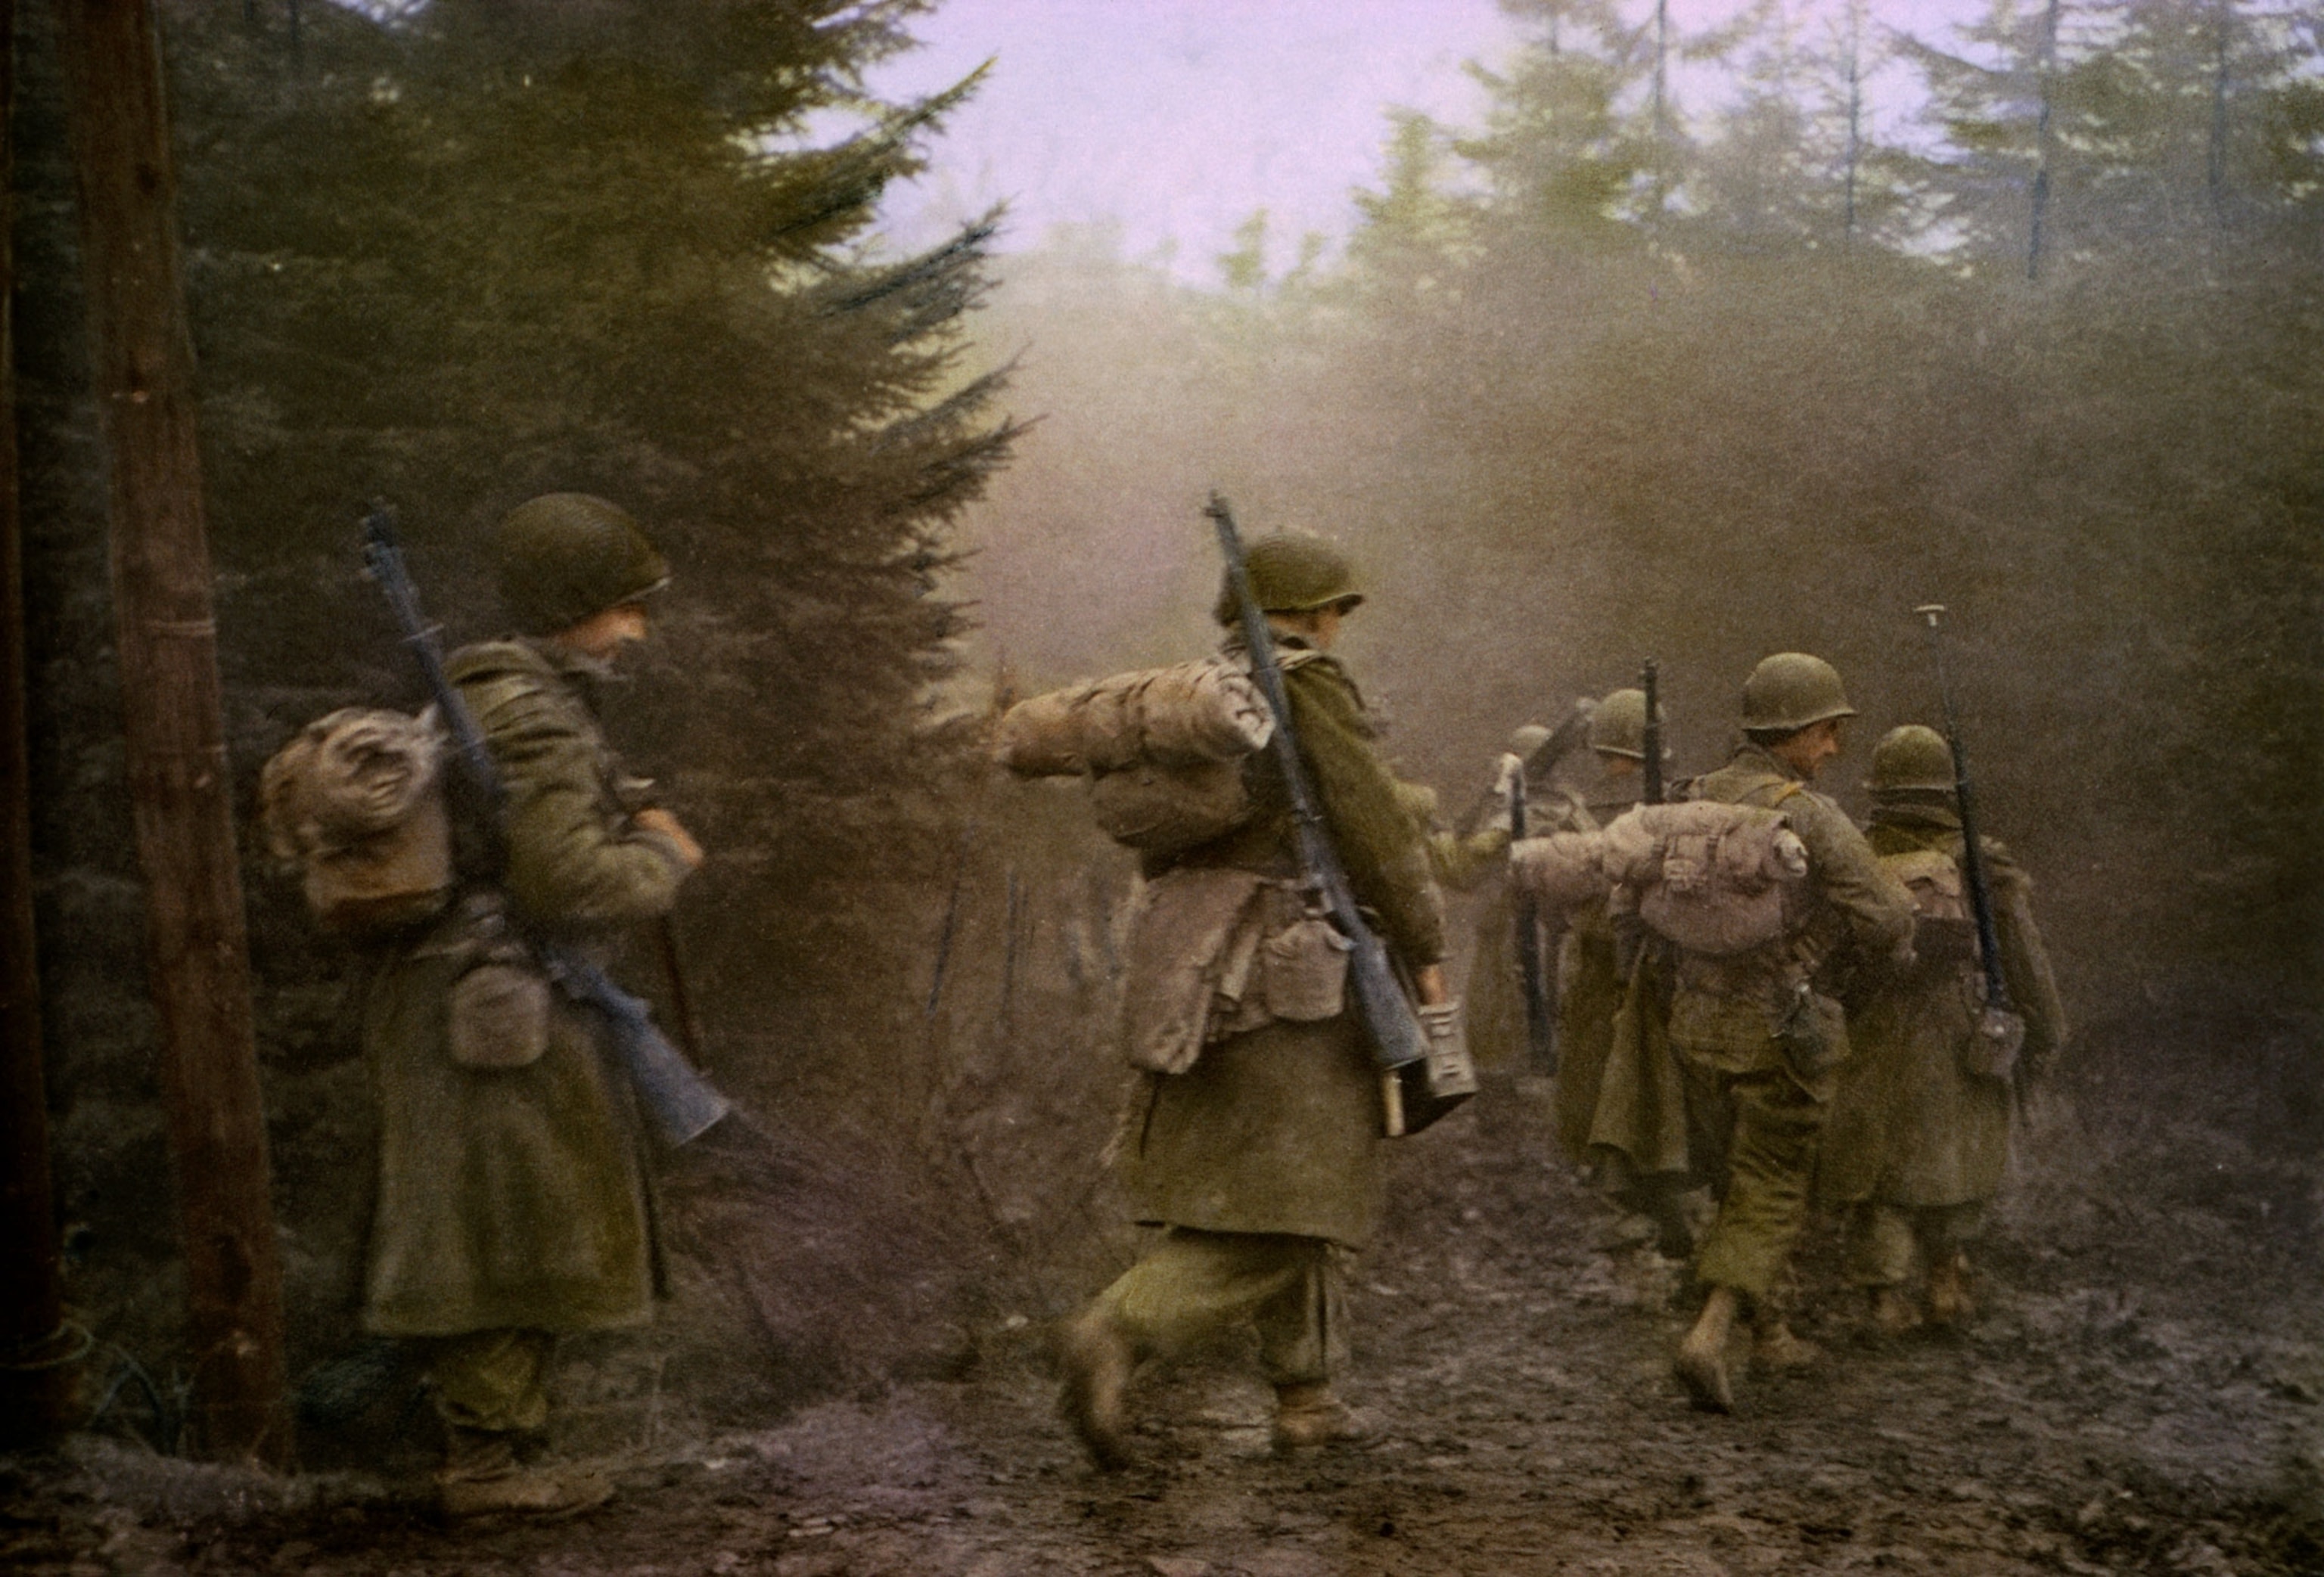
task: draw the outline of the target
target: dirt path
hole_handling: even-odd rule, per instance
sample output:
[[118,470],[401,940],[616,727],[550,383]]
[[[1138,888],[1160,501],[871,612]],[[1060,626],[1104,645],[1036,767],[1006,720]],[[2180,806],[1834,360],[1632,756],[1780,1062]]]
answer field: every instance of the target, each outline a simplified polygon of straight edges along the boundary
[[1811,1376],[1746,1379],[1746,1411],[1730,1420],[1688,1413],[1668,1379],[1670,1268],[1595,1247],[1604,1217],[1539,1155],[1531,1123],[1452,1124],[1398,1159],[1403,1176],[1429,1179],[1354,1277],[1358,1365],[1349,1390],[1385,1427],[1376,1445],[1284,1461],[1268,1452],[1265,1393],[1231,1353],[1139,1388],[1146,1467],[1111,1478],[1086,1469],[1055,1423],[1031,1324],[1001,1338],[976,1377],[809,1409],[776,1427],[622,1466],[622,1499],[586,1522],[442,1535],[398,1499],[344,1480],[268,1483],[91,1445],[67,1468],[21,1473],[0,1555],[31,1572],[302,1571],[368,1577],[447,1573],[1006,1574],[1056,1572],[1204,1577],[1370,1573],[2179,1572],[2324,1572],[2319,1525],[2285,1508],[2303,1494],[2294,1459],[2314,1452],[2324,1414],[2312,1236],[2262,1232],[2266,1189],[2154,1189],[2133,1210],[2091,1183],[2042,1189],[2043,1228],[2006,1222],[1990,1248],[1992,1310],[1970,1339],[1868,1346],[1834,1313],[1803,1322],[1831,1354]]

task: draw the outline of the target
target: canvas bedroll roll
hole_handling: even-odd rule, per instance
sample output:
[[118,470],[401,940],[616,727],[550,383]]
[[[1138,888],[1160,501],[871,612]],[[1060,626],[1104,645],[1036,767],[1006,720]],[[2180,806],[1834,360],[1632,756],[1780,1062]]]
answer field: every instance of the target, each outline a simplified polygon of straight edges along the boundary
[[431,712],[414,716],[392,711],[346,707],[312,722],[265,763],[260,779],[262,822],[270,850],[278,860],[300,872],[309,907],[320,923],[334,930],[356,931],[410,923],[439,911],[454,883],[450,826],[442,790],[443,739]]
[[1520,890],[1533,896],[1542,908],[1554,915],[1567,912],[1609,896],[1614,884],[1605,872],[1603,831],[1558,833],[1523,839],[1509,847],[1511,875]]
[[993,753],[998,763],[1021,777],[1111,773],[1141,763],[1183,767],[1239,759],[1265,748],[1273,734],[1273,717],[1247,672],[1225,659],[1213,658],[1157,669],[1126,672],[1029,698],[1005,713],[997,729]]

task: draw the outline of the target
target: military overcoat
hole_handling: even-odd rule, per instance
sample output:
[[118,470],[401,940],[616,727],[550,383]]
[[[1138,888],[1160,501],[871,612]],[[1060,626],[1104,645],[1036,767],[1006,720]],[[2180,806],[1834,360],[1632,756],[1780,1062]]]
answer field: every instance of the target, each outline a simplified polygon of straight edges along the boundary
[[[447,1005],[454,984],[495,940],[472,901],[383,956],[365,994],[363,1020],[366,1063],[380,1116],[377,1201],[369,1247],[364,1315],[369,1330],[405,1337],[515,1327],[567,1332],[633,1325],[650,1318],[656,1283],[656,1244],[631,1095],[605,1061],[595,1016],[553,995],[546,1050],[526,1066],[475,1067],[453,1061]],[[504,785],[507,857],[503,905],[518,927],[585,948],[602,944],[616,927],[668,912],[687,867],[670,839],[634,826],[617,793],[618,770],[595,719],[586,667],[549,642],[512,640],[456,652],[448,669],[476,716]]]
[[[1974,962],[1920,962],[1884,975],[1849,1020],[1854,1056],[1841,1075],[1823,1142],[1819,1194],[1828,1204],[1874,1202],[1904,1207],[1950,1206],[1990,1200],[1999,1188],[2006,1158],[2012,1098],[2007,1084],[1969,1072],[1964,1058],[1984,1002],[1981,973]],[[2066,1033],[2063,1010],[2032,909],[2032,881],[1998,841],[1979,839],[1992,894],[2005,982],[2027,1028],[2021,1065],[2037,1071],[2050,1065]],[[1867,833],[1872,849],[1882,857],[1932,850],[1959,863],[1966,848],[1957,815],[1948,807],[1905,804],[1877,807]]]
[[[1185,1073],[1148,1074],[1127,1117],[1120,1154],[1122,1179],[1140,1222],[1222,1232],[1295,1234],[1360,1248],[1372,1236],[1379,1213],[1378,1150],[1383,1120],[1379,1077],[1350,1013],[1322,1020],[1272,1022],[1211,1044]],[[1393,955],[1411,969],[1440,962],[1444,953],[1442,907],[1429,872],[1425,842],[1378,751],[1361,696],[1340,662],[1292,638],[1277,637],[1286,659],[1286,684],[1300,751],[1325,825],[1358,901],[1369,910]],[[1298,872],[1288,792],[1269,757],[1252,760],[1253,816],[1228,836],[1147,869],[1148,881],[1164,881],[1179,867],[1231,867],[1288,882]]]

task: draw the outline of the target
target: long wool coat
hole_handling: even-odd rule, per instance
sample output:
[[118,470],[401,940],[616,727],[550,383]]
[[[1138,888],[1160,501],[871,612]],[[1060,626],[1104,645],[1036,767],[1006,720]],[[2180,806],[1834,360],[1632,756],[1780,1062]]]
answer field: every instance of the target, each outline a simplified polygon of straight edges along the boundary
[[[1379,1209],[1378,1145],[1383,1121],[1379,1077],[1350,1013],[1307,1022],[1277,1021],[1209,1046],[1185,1074],[1149,1075],[1129,1117],[1121,1153],[1121,1176],[1141,1222],[1219,1231],[1294,1234],[1362,1247],[1374,1231]],[[1301,751],[1326,825],[1357,898],[1371,911],[1392,953],[1410,968],[1437,963],[1444,953],[1442,913],[1421,836],[1377,751],[1360,693],[1337,661],[1286,641],[1286,686]],[[1251,770],[1255,812],[1248,825],[1173,862],[1231,867],[1286,879],[1296,873],[1288,798],[1270,761],[1258,761]],[[1156,865],[1148,879],[1167,880],[1169,865]]]
[[[454,983],[492,938],[457,910],[385,956],[365,995],[363,1038],[380,1120],[379,1183],[366,1280],[364,1323],[383,1335],[440,1335],[512,1326],[566,1332],[632,1325],[650,1319],[656,1282],[656,1245],[630,1093],[607,1064],[595,1016],[553,995],[548,1049],[524,1067],[477,1068],[455,1063],[449,1050],[447,1001]],[[687,870],[670,840],[633,827],[616,794],[617,768],[598,729],[581,667],[548,644],[504,641],[464,650],[448,665],[484,732],[505,787],[506,908],[528,929],[584,947],[618,926],[665,913]]]
[[[1983,1006],[1982,979],[1976,964],[1917,964],[1888,976],[1849,1020],[1854,1056],[1843,1070],[1823,1143],[1818,1193],[1830,1204],[1871,1201],[1904,1207],[1951,1206],[1990,1200],[1999,1188],[2006,1159],[2012,1095],[2006,1083],[1967,1072],[1962,1060]],[[2031,907],[2032,881],[2001,844],[1981,837],[2006,984],[2027,1027],[2020,1066],[2037,1073],[2051,1064],[2066,1034],[2063,1010]],[[1876,812],[1867,837],[1879,856],[1935,850],[1958,862],[1966,849],[1957,816],[1948,807],[1886,804]]]

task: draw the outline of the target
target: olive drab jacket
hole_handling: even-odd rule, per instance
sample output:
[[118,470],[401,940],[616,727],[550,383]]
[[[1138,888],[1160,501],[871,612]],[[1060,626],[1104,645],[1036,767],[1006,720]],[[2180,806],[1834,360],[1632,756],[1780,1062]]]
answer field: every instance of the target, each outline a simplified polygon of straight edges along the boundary
[[[1349,1010],[1321,1019],[1252,1015],[1212,1043],[1182,1073],[1148,1072],[1126,1117],[1120,1154],[1123,1181],[1139,1221],[1213,1231],[1305,1235],[1360,1248],[1373,1233],[1379,1208],[1378,1150],[1383,1119],[1379,1076]],[[1379,753],[1361,696],[1340,663],[1294,638],[1277,636],[1295,729],[1324,825],[1355,892],[1397,960],[1412,969],[1440,962],[1444,952],[1443,915],[1420,833]],[[1259,907],[1277,938],[1296,914],[1297,857],[1290,798],[1271,755],[1251,758],[1252,815],[1245,825],[1214,842],[1147,866],[1149,897],[1184,874],[1201,883],[1222,872],[1242,872],[1268,883]],[[1268,994],[1263,978],[1249,993],[1262,1003]],[[1269,954],[1262,942],[1257,972],[1264,977]]]
[[[2000,1187],[2006,1157],[2013,1092],[2006,1083],[1968,1072],[1963,1058],[1985,1002],[1982,969],[1974,957],[1923,958],[1880,976],[1849,1021],[1855,1056],[1842,1071],[1824,1139],[1818,1193],[1829,1204],[1870,1201],[1904,1207],[1950,1206],[1989,1200]],[[1983,837],[1980,845],[1992,894],[2004,980],[2026,1028],[2019,1067],[2031,1079],[2052,1064],[2067,1033],[2062,1005],[2031,908],[2032,881],[2001,844]],[[1965,849],[1958,816],[1948,805],[1883,802],[1875,811],[1867,833],[1869,844],[1883,858],[1931,850],[1958,863]]]
[[[1691,1150],[1680,1056],[1738,1074],[1788,1065],[1777,1034],[1796,983],[1804,980],[1814,992],[1829,1056],[1846,1057],[1847,1034],[1835,995],[1845,973],[1886,963],[1910,945],[1914,909],[1909,890],[1882,869],[1863,835],[1833,801],[1807,788],[1798,774],[1766,750],[1747,743],[1724,767],[1689,784],[1690,799],[1762,806],[1782,810],[1809,853],[1808,895],[1799,926],[1784,939],[1730,958],[1702,958],[1649,938],[1624,991],[1591,1131],[1591,1143],[1623,1151],[1639,1172],[1693,1173],[1703,1164]],[[1832,1079],[1829,1069],[1801,1079],[1813,1097],[1829,1100]]]
[[478,890],[383,958],[364,1000],[365,1059],[381,1120],[377,1198],[366,1277],[364,1323],[383,1335],[437,1335],[508,1327],[567,1332],[638,1324],[651,1316],[658,1255],[630,1092],[607,1065],[596,1017],[549,991],[546,1043],[522,1065],[479,1065],[455,1061],[447,1003],[465,973],[515,946],[510,918],[540,936],[586,948],[603,944],[618,927],[668,912],[687,868],[670,839],[633,826],[617,792],[622,779],[595,720],[586,665],[549,643],[510,640],[456,652],[447,668],[476,717],[505,787],[505,895]]

